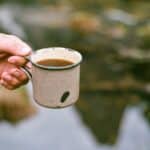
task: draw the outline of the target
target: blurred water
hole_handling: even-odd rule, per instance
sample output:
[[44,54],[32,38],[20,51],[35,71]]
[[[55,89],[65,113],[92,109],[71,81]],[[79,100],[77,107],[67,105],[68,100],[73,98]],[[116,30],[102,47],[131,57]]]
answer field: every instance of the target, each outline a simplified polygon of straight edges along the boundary
[[143,116],[142,109],[139,107],[130,107],[126,109],[123,119],[117,144],[116,145],[116,149],[119,150],[150,150],[150,130],[148,122],[147,122]]
[[[32,149],[38,150],[42,150],[40,149],[47,150],[51,149],[56,150],[84,150],[82,149],[91,150],[98,150],[99,146],[95,141],[89,130],[84,126],[74,108],[71,107],[69,108],[58,110],[52,110],[46,109],[39,107],[39,111],[38,115],[23,122],[15,126],[12,126],[6,123],[1,123],[0,126],[0,145],[1,149],[6,150],[34,150]],[[99,149],[102,150],[108,150],[107,146],[103,146]]]
[[[39,107],[39,112],[37,116],[31,118],[20,123],[15,126],[13,126],[5,122],[0,124],[0,149],[5,150],[34,150],[32,149],[38,150],[42,150],[40,149],[47,150],[51,149],[54,150],[85,150],[83,149],[90,150],[149,150],[150,144],[150,129],[147,122],[145,120],[142,115],[142,110],[137,107],[131,107],[126,110],[123,119],[118,140],[115,146],[111,146],[99,144],[96,141],[90,130],[83,123],[79,115],[73,106],[71,107],[59,110],[52,110]],[[31,87],[29,87],[30,95],[32,92]],[[32,100],[33,104],[35,102]]]

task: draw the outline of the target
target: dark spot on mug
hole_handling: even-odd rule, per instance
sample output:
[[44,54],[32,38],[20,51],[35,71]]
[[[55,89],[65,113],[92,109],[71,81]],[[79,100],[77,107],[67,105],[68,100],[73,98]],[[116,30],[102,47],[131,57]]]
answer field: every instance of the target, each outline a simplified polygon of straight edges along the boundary
[[64,93],[61,98],[61,102],[64,103],[67,99],[70,94],[70,93],[71,92],[68,91],[64,92]]

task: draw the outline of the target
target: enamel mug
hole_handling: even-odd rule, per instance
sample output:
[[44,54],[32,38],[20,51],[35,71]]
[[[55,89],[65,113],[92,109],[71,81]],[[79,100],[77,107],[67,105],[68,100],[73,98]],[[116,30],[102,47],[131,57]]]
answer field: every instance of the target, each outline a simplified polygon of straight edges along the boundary
[[[26,69],[24,70],[30,77],[30,78],[32,82],[33,92],[33,96],[35,101],[42,106],[50,108],[61,108],[69,106],[73,104],[77,101],[79,97],[80,77],[80,64],[82,61],[82,56],[78,51],[66,48],[58,47],[53,47],[51,48],[46,48],[38,50],[31,55],[30,57],[30,61],[32,65],[31,71],[30,71]],[[47,59],[61,59],[71,61],[72,63],[71,65],[63,66],[46,66],[36,63],[42,60],[46,60]]]

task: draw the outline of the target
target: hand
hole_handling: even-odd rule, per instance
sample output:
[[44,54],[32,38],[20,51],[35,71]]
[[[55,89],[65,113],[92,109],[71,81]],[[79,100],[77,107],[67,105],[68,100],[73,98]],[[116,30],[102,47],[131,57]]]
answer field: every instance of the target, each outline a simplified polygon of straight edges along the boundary
[[28,82],[28,78],[24,72],[22,71],[20,67],[22,66],[26,66],[27,65],[27,61],[25,58],[25,56],[27,56],[31,54],[31,48],[25,43],[17,37],[12,35],[8,35],[0,33],[0,84],[6,88],[11,90],[17,88],[22,85]]

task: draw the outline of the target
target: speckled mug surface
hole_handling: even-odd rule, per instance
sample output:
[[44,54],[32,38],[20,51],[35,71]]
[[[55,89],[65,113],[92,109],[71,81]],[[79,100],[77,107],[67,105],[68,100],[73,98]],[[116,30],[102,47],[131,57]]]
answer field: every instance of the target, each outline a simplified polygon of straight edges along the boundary
[[[32,77],[33,95],[36,102],[42,106],[50,108],[61,108],[69,106],[73,104],[78,100],[79,96],[80,76],[80,64],[82,60],[82,55],[78,52],[74,50],[66,48],[58,47],[53,47],[51,48],[46,48],[38,50],[34,53],[31,55],[32,69],[31,71]],[[73,64],[65,66],[60,66],[55,67],[39,65],[37,62],[46,59],[62,59],[67,60],[73,62]]]

